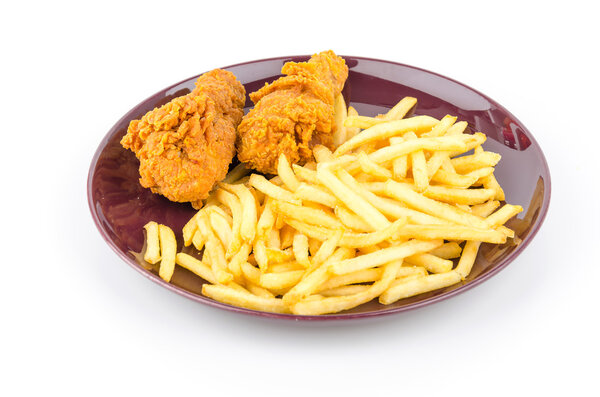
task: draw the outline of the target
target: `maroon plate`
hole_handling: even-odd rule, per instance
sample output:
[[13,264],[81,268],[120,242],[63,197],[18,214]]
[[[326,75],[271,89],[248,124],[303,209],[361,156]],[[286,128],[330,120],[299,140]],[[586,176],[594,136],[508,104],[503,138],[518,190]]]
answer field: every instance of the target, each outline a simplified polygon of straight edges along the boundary
[[[374,115],[384,112],[404,96],[413,96],[419,100],[414,114],[425,114],[440,118],[447,114],[458,116],[459,120],[468,121],[471,131],[482,131],[489,137],[484,148],[501,154],[503,158],[496,168],[496,176],[505,191],[508,202],[523,206],[524,210],[518,217],[510,220],[508,224],[522,241],[518,246],[512,241],[500,246],[483,243],[471,274],[464,282],[384,306],[374,301],[342,313],[319,316],[303,316],[269,313],[235,307],[215,301],[201,295],[203,280],[184,269],[177,267],[170,284],[163,281],[154,270],[148,270],[131,252],[141,252],[144,243],[143,226],[151,220],[168,225],[175,231],[180,248],[182,244],[181,228],[195,212],[189,204],[174,203],[141,187],[139,183],[138,162],[133,153],[122,148],[119,143],[131,120],[139,118],[148,111],[190,91],[194,86],[195,76],[158,92],[135,107],[119,120],[101,142],[91,162],[88,180],[88,201],[93,218],[102,236],[113,250],[132,267],[148,278],[168,289],[193,300],[224,309],[242,313],[285,319],[322,320],[363,318],[400,312],[424,306],[453,296],[477,285],[500,271],[515,259],[529,243],[540,228],[548,209],[550,197],[550,174],[544,155],[531,133],[509,112],[495,101],[465,85],[440,75],[417,68],[393,62],[357,57],[345,56],[350,72],[344,91],[345,99],[363,115]],[[305,61],[310,56],[289,56],[244,63],[223,68],[234,73],[245,86],[247,92],[252,92],[278,77],[283,64],[288,61]],[[247,99],[246,110],[253,104]]]

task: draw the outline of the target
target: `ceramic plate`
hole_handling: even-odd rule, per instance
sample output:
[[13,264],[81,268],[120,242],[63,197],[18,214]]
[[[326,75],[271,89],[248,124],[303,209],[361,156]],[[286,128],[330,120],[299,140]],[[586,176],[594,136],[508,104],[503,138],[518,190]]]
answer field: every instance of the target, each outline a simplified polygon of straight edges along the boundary
[[[527,246],[539,229],[547,212],[550,198],[550,174],[542,151],[531,133],[507,110],[485,95],[463,84],[432,72],[393,62],[358,57],[344,56],[350,71],[343,93],[348,103],[355,107],[361,115],[374,115],[384,112],[404,96],[413,96],[419,100],[414,114],[427,114],[441,119],[446,113],[468,122],[471,131],[480,131],[489,136],[483,148],[502,154],[502,159],[496,168],[496,175],[510,203],[523,206],[523,213],[509,221],[508,226],[515,229],[522,242],[518,246],[511,242],[500,246],[483,243],[471,274],[464,282],[439,290],[420,295],[385,306],[374,301],[342,313],[320,316],[299,316],[261,312],[232,306],[214,301],[201,295],[202,279],[187,270],[177,267],[171,283],[164,282],[155,271],[147,269],[132,252],[141,252],[144,243],[143,226],[150,220],[169,225],[175,232],[181,249],[182,245],[181,228],[195,212],[189,204],[174,203],[141,187],[139,183],[138,162],[133,153],[122,148],[119,143],[131,120],[139,118],[148,111],[164,104],[176,97],[189,93],[194,86],[196,76],[164,89],[139,104],[120,119],[102,140],[91,162],[88,180],[88,201],[93,218],[101,234],[109,245],[123,260],[149,279],[174,292],[196,301],[235,312],[295,320],[326,320],[364,318],[401,312],[431,304],[458,294],[485,281],[515,260]],[[290,56],[249,62],[223,68],[234,73],[245,86],[247,93],[252,92],[280,76],[281,66],[288,61],[306,61],[310,56]],[[247,98],[246,111],[253,105]]]

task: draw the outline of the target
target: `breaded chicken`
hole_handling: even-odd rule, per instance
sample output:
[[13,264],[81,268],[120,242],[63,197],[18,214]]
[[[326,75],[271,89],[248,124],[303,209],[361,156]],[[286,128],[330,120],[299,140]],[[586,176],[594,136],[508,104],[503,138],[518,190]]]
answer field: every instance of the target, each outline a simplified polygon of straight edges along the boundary
[[126,135],[122,138],[121,143],[124,148],[132,150],[140,161],[139,173],[141,185],[176,202],[190,202],[196,208],[200,208],[202,204],[201,200],[207,198],[215,183],[224,179],[235,152],[236,128],[242,119],[245,100],[245,89],[231,72],[217,69],[199,76],[196,87],[191,93],[174,99],[168,103],[147,113],[139,120],[131,121]]
[[246,163],[255,170],[266,173],[276,173],[277,160],[280,154],[284,153],[290,162],[302,164],[312,159],[312,147],[316,144],[321,144],[333,149],[334,117],[334,99],[341,91],[348,76],[348,69],[343,59],[337,56],[330,50],[312,56],[308,62],[287,62],[282,69],[282,73],[286,75],[250,94],[251,99],[256,106],[244,117],[238,128],[238,139],[236,144],[240,161]]

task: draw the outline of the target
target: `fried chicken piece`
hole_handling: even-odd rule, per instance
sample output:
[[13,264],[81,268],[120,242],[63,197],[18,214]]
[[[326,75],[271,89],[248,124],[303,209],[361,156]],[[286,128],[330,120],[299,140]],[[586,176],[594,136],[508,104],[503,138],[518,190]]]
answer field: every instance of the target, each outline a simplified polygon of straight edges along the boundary
[[140,161],[140,184],[176,202],[190,202],[194,208],[200,208],[202,204],[201,200],[207,198],[215,183],[225,178],[230,164],[235,153],[236,128],[243,117],[243,107],[245,103],[245,89],[231,72],[217,69],[199,76],[193,91],[147,113],[139,120],[131,120],[127,133],[121,140],[121,144],[124,148],[132,150]]
[[276,173],[277,160],[280,154],[284,153],[290,162],[302,164],[312,159],[312,147],[318,143],[333,149],[334,117],[334,99],[341,91],[348,76],[348,69],[343,59],[337,56],[330,50],[312,56],[308,62],[287,62],[282,69],[282,73],[286,75],[250,94],[251,99],[256,106],[244,117],[238,128],[238,137],[236,145],[238,150],[238,159],[258,171],[272,174]]

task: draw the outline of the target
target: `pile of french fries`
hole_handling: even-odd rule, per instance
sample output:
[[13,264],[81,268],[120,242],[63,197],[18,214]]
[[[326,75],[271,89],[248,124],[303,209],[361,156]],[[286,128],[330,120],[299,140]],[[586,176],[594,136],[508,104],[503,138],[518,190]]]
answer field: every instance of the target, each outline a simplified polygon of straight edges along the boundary
[[317,144],[313,150],[315,161],[304,165],[290,164],[283,154],[278,160],[278,175],[269,179],[262,175],[252,173],[242,164],[232,170],[183,229],[184,245],[196,247],[198,256],[177,251],[175,236],[168,227],[151,222],[146,225],[146,261],[160,264],[159,276],[169,282],[177,264],[206,280],[201,293],[220,302],[255,310],[303,315],[319,315],[347,310],[377,298],[383,305],[462,282],[470,272],[482,242],[501,244],[515,234],[503,224],[522,210],[520,206],[504,204],[504,193],[493,174],[501,155],[483,150],[486,137],[483,133],[465,134],[467,123],[448,115],[440,120],[427,116],[404,117],[416,104],[416,98],[405,97],[386,114],[375,117],[362,117],[339,96],[335,104],[335,152]]

